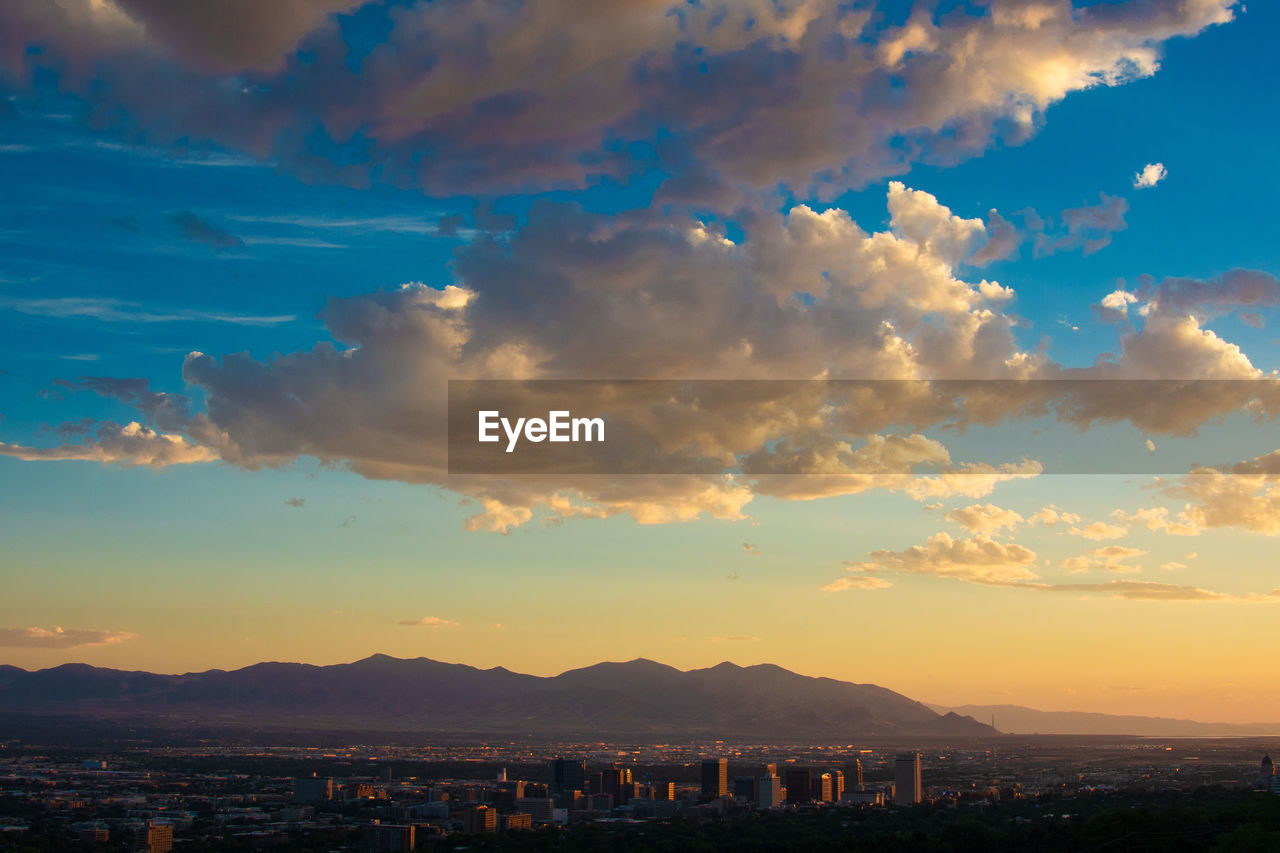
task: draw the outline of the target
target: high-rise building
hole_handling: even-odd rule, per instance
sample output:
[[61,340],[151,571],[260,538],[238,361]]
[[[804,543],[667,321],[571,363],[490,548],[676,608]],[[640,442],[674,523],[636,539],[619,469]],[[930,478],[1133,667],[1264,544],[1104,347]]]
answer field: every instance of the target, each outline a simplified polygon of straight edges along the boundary
[[757,777],[751,776],[738,776],[734,778],[733,793],[735,799],[741,799],[751,803],[757,801]]
[[173,824],[149,821],[134,830],[134,835],[132,849],[138,853],[169,853],[173,848]]
[[863,768],[860,759],[855,758],[852,762],[846,763],[844,773],[847,784],[850,789],[861,789],[864,785]]
[[790,803],[801,803],[808,802],[811,796],[811,771],[808,767],[803,768],[789,767],[784,772],[783,779],[786,789],[786,801]]
[[549,793],[553,796],[571,791],[584,789],[586,780],[586,761],[557,758],[549,762],[548,769],[548,783]]
[[921,764],[919,752],[905,752],[898,754],[895,760],[895,779],[894,802],[896,806],[919,804],[923,798]]
[[728,792],[727,758],[703,760],[701,765],[702,799],[713,800],[725,796]]
[[831,797],[830,802],[839,802],[841,799],[845,790],[845,777],[843,772],[839,770],[832,770],[830,774],[831,778]]
[[322,805],[334,799],[333,780],[329,778],[317,778],[314,774],[310,777],[293,778],[292,787],[292,800],[296,803],[316,805]]
[[758,803],[760,808],[776,808],[782,804],[782,780],[774,773],[770,773],[757,778],[758,796]]
[[829,773],[823,773],[819,776],[813,777],[811,783],[811,799],[816,802],[832,802],[832,775]]

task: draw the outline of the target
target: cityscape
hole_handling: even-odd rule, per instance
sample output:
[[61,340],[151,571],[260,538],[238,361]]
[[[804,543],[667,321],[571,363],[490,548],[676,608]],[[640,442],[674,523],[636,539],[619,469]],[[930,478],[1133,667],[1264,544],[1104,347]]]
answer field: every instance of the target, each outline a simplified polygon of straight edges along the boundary
[[1275,853],[1280,850],[1280,683],[1272,640],[1280,611],[1280,239],[1279,2],[1199,0],[0,0],[0,853],[845,853]]
[[136,744],[116,750],[37,746],[9,740],[0,752],[1,842],[8,849],[130,850],[163,853],[175,849],[338,849],[358,851],[445,850],[520,833],[559,850],[572,839],[637,839],[640,833],[703,826],[746,828],[767,817],[795,825],[838,816],[840,830],[828,841],[856,843],[860,832],[900,831],[921,821],[990,821],[995,825],[1059,824],[1096,810],[1145,802],[1226,801],[1258,808],[1280,806],[1280,783],[1268,754],[1249,764],[1261,744],[1234,740],[1160,740],[1006,736],[981,743],[934,744],[909,751],[890,745],[789,746],[716,742],[676,744],[541,744],[512,742],[414,748],[373,747],[155,746]]

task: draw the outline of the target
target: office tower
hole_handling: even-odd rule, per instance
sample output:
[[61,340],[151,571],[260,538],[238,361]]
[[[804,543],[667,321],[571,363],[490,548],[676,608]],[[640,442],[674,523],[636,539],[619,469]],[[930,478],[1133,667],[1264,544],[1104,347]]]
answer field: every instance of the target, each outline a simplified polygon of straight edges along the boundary
[[920,803],[923,799],[921,765],[919,752],[906,752],[898,754],[895,760],[895,784],[894,801],[895,805],[912,805]]
[[757,781],[759,798],[758,803],[760,808],[776,808],[782,804],[782,780],[774,773],[758,777]]
[[783,778],[786,789],[786,800],[790,803],[801,803],[808,802],[811,795],[811,770],[807,768],[798,768],[792,767],[785,770]]
[[735,799],[741,799],[754,803],[757,799],[756,776],[738,776],[734,778],[733,793]]
[[845,780],[844,773],[838,770],[834,770],[830,772],[831,780],[831,797],[830,802],[839,802],[841,799],[845,790]]
[[662,800],[671,801],[675,800],[675,784],[672,782],[657,782],[651,784],[652,797],[656,800]]
[[548,769],[548,781],[549,793],[554,796],[571,791],[584,789],[586,778],[586,761],[556,758],[549,762]]
[[862,789],[864,785],[863,768],[860,759],[854,759],[852,762],[846,763],[844,772],[848,787],[854,790]]
[[149,820],[147,823],[136,828],[134,832],[133,849],[139,853],[169,853],[173,848],[173,825],[166,823],[157,823]]
[[314,776],[293,779],[292,792],[292,801],[296,803],[316,805],[322,805],[333,799],[333,780],[329,778],[318,778]]
[[725,796],[728,792],[727,759],[726,758],[703,760],[701,766],[702,798],[708,800],[716,799]]
[[833,797],[832,774],[827,772],[813,778],[811,782],[811,797],[814,802],[833,802]]

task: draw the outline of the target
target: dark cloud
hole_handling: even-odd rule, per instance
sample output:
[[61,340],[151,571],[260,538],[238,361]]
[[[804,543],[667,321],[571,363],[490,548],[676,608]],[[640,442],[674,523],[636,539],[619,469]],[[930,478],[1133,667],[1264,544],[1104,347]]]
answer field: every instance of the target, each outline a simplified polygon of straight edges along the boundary
[[243,240],[227,231],[212,225],[190,211],[181,211],[171,215],[170,219],[177,227],[182,237],[188,241],[205,244],[219,249],[240,248],[244,246]]
[[864,182],[903,172],[916,162],[949,163],[1033,134],[1048,107],[1072,92],[1154,74],[1161,42],[1231,19],[1232,0],[1126,4],[1108,12],[1075,9],[1064,0],[1031,6],[1017,0],[996,0],[972,13],[936,17],[925,7],[894,27],[865,7],[831,0],[704,5],[651,0],[614,4],[575,0],[373,3],[344,18],[344,0],[300,0],[167,3],[162,0],[12,0],[0,6],[0,63],[15,86],[26,86],[36,66],[55,71],[64,90],[86,97],[92,122],[149,145],[209,141],[273,161],[309,179],[364,185],[376,181],[444,194],[585,186],[606,177],[624,179],[657,166],[672,176],[665,197],[730,204],[739,190],[787,186],[826,197]]
[[151,424],[162,430],[180,430],[187,427],[189,420],[189,399],[182,395],[150,390],[150,380],[146,378],[122,378],[98,376],[81,376],[73,380],[58,379],[52,384],[73,391],[87,391],[116,400],[132,407],[143,413]]

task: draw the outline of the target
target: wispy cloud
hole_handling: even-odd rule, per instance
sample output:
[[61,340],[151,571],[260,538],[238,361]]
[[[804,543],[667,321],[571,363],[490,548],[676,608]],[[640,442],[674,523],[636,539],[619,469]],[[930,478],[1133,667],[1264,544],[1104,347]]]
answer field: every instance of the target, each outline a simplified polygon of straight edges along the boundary
[[459,627],[460,623],[434,616],[427,616],[416,620],[402,620],[398,624],[402,626],[437,628],[446,628]]
[[753,636],[715,636],[705,638],[711,642],[755,642],[759,640],[759,637]]
[[92,646],[117,644],[137,638],[138,634],[97,629],[65,629],[56,625],[52,630],[38,627],[16,628],[0,628],[0,647],[46,648],[65,649]]
[[212,224],[190,211],[181,211],[172,215],[170,219],[177,227],[183,238],[189,241],[208,245],[218,249],[239,248],[244,246],[243,239]]
[[74,297],[34,298],[0,297],[0,309],[8,309],[25,315],[58,318],[86,318],[115,323],[152,323],[205,322],[249,326],[272,326],[294,321],[297,315],[247,315],[200,309],[170,309],[146,306],[140,303],[105,297]]

